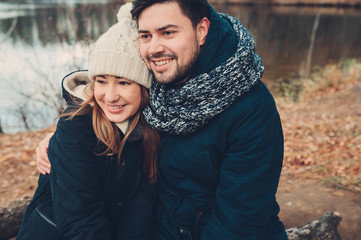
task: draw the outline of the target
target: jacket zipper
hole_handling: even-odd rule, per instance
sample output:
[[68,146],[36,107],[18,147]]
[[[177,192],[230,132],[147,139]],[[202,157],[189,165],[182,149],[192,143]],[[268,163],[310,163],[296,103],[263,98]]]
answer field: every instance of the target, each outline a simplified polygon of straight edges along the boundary
[[42,213],[37,209],[39,208],[35,208],[35,210],[39,215],[41,218],[42,218],[47,222],[53,226],[56,227],[56,224],[47,217]]

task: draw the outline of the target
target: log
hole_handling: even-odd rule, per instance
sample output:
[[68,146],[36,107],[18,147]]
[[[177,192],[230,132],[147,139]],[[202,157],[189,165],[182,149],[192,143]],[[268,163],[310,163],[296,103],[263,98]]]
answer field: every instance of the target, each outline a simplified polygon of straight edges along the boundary
[[301,227],[291,228],[286,230],[289,240],[342,240],[337,230],[337,228],[342,219],[337,213],[329,212],[325,212],[322,218],[318,220],[313,221]]
[[15,200],[11,202],[5,207],[0,207],[0,240],[6,240],[10,238],[15,237],[18,231],[23,217],[26,209],[33,197],[27,196],[16,200]]
[[[318,220],[313,221],[300,227],[291,228],[286,230],[289,240],[342,240],[337,230],[337,228],[342,219],[337,213],[331,212],[325,212],[322,218]],[[15,237],[19,229],[25,211],[32,198],[33,197],[27,196],[20,199],[10,202],[8,206],[4,207],[0,207],[0,240],[7,240],[11,238]]]

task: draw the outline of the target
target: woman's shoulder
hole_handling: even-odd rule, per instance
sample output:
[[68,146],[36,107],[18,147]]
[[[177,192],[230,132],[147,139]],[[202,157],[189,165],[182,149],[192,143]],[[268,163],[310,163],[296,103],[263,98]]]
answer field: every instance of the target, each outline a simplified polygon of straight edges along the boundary
[[57,127],[55,134],[59,137],[63,139],[71,138],[80,140],[87,142],[95,140],[96,138],[93,128],[92,123],[92,116],[89,114],[85,115],[78,115],[72,118],[70,118],[66,116],[60,118],[58,122]]

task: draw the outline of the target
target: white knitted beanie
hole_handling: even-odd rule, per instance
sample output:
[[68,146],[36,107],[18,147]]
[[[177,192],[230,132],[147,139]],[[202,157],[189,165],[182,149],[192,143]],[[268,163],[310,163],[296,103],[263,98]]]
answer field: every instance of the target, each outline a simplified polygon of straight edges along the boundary
[[118,22],[114,25],[99,38],[96,43],[90,58],[90,64],[88,72],[88,76],[92,81],[96,75],[111,75],[126,78],[142,85],[149,89],[151,85],[152,75],[148,69],[141,56],[139,50],[139,42],[138,31],[136,22],[132,20],[130,12],[133,3],[127,3],[121,7],[117,15]]

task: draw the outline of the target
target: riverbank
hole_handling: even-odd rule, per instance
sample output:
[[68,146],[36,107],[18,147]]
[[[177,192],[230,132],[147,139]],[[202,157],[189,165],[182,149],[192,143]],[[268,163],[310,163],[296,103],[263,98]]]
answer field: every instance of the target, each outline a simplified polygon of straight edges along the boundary
[[[297,173],[307,178],[312,178],[331,186],[361,192],[361,68],[361,62],[350,60],[340,64],[330,65],[312,74],[309,78],[291,79],[283,79],[268,85],[277,102],[284,130],[285,148],[283,174]],[[53,131],[55,127],[53,126],[39,131],[27,132],[15,134],[0,134],[0,186],[0,206],[12,200],[27,195],[32,195],[36,187],[38,173],[35,166],[35,149],[39,141],[49,132]]]
[[304,175],[304,177],[316,179],[330,186],[361,192],[361,84],[361,63],[350,59],[340,64],[329,65],[319,71],[314,73],[308,78],[302,78],[297,80],[287,79],[269,86],[276,98],[284,130],[285,144],[284,173],[298,173]]
[[337,212],[342,218],[338,230],[343,240],[350,240],[359,239],[361,232],[359,225],[361,221],[361,96],[361,64],[353,61],[347,61],[342,64],[334,65],[329,65],[320,71],[315,73],[309,78],[300,79],[297,83],[290,81],[283,82],[283,90],[274,85],[273,92],[278,92],[276,99],[283,124],[285,141],[285,151],[284,166],[277,194],[277,198],[281,208],[280,217],[287,228],[300,226],[321,217],[325,211]]
[[[280,216],[287,228],[301,225],[321,217],[324,211],[338,211],[343,218],[339,228],[343,240],[357,239],[361,234],[361,230],[358,223],[361,222],[361,158],[361,62],[349,60],[337,65],[330,65],[312,74],[309,78],[295,79],[284,79],[269,86],[278,106],[284,130],[285,146],[284,166],[277,195],[281,208]],[[35,164],[35,149],[39,141],[49,132],[54,131],[54,126],[39,131],[0,135],[0,206],[5,206],[11,201],[21,197],[33,195],[37,185],[38,173]]]
[[208,1],[212,4],[237,4],[258,5],[285,5],[306,6],[319,6],[342,7],[361,7],[361,0],[210,0]]

